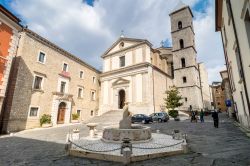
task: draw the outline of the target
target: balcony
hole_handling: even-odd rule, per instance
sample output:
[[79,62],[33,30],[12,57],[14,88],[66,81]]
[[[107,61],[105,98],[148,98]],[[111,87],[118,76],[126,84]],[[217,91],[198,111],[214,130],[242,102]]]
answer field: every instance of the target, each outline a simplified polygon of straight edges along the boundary
[[54,92],[51,93],[59,98],[56,99],[60,100],[73,101],[73,95],[71,94],[59,92],[56,91]]
[[58,74],[63,77],[68,78],[70,79],[71,77],[70,78],[70,73],[65,71],[60,71],[62,72]]

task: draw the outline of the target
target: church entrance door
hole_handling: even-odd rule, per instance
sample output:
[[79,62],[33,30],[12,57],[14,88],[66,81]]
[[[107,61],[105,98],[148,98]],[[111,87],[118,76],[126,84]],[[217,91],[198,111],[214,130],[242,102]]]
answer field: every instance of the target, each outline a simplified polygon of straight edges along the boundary
[[118,105],[119,110],[120,109],[124,109],[123,108],[125,104],[125,92],[123,89],[119,91]]
[[58,112],[57,120],[57,124],[63,124],[64,122],[65,115],[66,109],[66,103],[65,102],[61,102],[59,105]]

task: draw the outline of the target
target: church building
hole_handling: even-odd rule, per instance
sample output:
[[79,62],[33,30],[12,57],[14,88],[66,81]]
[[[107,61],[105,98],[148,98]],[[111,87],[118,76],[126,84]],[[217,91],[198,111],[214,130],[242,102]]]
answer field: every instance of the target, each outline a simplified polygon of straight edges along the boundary
[[[99,105],[99,115],[111,110],[118,110],[123,108],[125,102],[129,102],[129,109],[133,114],[140,113],[148,114],[165,110],[164,103],[165,93],[171,86],[175,85],[183,98],[183,105],[178,110],[188,110],[191,105],[194,110],[199,110],[205,107],[203,103],[203,98],[201,82],[200,69],[196,59],[197,53],[195,46],[195,35],[193,27],[193,15],[191,9],[186,5],[181,3],[170,13],[171,23],[172,47],[168,48],[164,47],[157,48],[153,48],[151,43],[148,40],[142,39],[129,38],[122,36],[102,55],[103,61],[103,73],[100,75],[101,89]],[[204,84],[208,85],[207,78]],[[203,66],[201,70],[206,70]]]

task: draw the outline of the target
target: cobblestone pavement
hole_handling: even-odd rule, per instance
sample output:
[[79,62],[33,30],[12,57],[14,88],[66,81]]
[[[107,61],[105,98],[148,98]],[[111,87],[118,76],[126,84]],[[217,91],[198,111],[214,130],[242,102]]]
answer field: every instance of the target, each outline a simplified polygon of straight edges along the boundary
[[[245,166],[250,165],[250,139],[235,126],[231,120],[227,118],[225,114],[220,114],[220,125],[218,129],[213,127],[212,119],[206,116],[205,123],[190,123],[188,120],[179,122],[171,121],[164,123],[159,123],[149,124],[152,128],[153,132],[159,130],[163,133],[170,134],[173,129],[178,129],[183,132],[188,134],[189,154],[160,158],[133,163],[130,165],[153,166],[167,165],[174,166],[186,166],[190,165],[199,166]],[[61,165],[87,165],[91,166],[98,165],[96,166],[122,165],[118,163],[107,162],[73,157],[67,156],[64,150],[65,137],[68,132],[74,128],[79,128],[81,132],[81,136],[85,136],[88,135],[88,129],[83,125],[74,125],[48,129],[40,129],[21,132],[11,137],[0,137],[0,166],[7,166],[11,165],[15,166],[24,165]]]

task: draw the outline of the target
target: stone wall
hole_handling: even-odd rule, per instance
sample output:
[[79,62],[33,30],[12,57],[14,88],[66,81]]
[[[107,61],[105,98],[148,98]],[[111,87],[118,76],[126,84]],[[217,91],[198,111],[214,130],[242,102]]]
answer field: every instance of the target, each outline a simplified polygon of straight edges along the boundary
[[[48,114],[52,115],[52,119],[57,119],[57,111],[58,107],[53,107],[54,100],[63,101],[65,100],[70,101],[65,117],[65,123],[70,122],[71,114],[76,113],[79,109],[81,112],[80,120],[84,121],[95,115],[96,111],[98,111],[99,83],[98,81],[99,77],[99,71],[89,67],[79,60],[59,49],[52,43],[42,41],[42,37],[28,31],[21,32],[20,44],[17,56],[17,63],[15,66],[17,74],[14,82],[11,88],[13,92],[9,94],[13,100],[9,100],[7,110],[10,112],[8,126],[8,131],[14,131],[37,127],[39,126],[39,120],[43,114]],[[69,81],[67,87],[68,87],[67,94],[63,94],[57,93],[60,88],[60,79],[64,78]],[[41,90],[33,90],[34,77],[37,75],[43,77],[42,88]],[[30,107],[39,107],[38,115],[35,117],[30,117],[29,114]],[[44,64],[39,62],[38,61],[38,56],[40,52],[46,53],[45,54],[46,59]],[[62,73],[62,69],[63,63],[68,63],[68,68],[67,79]],[[78,88],[83,88],[83,98],[78,98]],[[96,95],[96,99],[92,102],[91,97],[91,91],[95,91]],[[80,78],[80,71],[84,71],[83,78]],[[72,98],[62,99],[66,96],[72,96]],[[94,76],[96,79],[95,83],[92,81]]]

